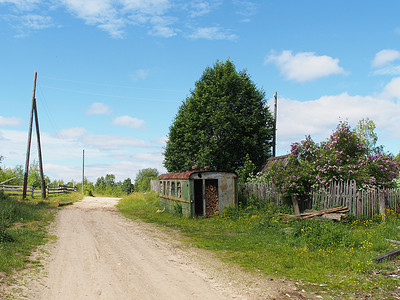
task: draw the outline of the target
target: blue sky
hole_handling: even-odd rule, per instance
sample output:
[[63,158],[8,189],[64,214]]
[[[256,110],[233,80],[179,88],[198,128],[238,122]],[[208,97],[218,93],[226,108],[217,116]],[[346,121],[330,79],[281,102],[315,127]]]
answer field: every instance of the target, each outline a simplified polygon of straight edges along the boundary
[[[4,156],[3,166],[24,165],[34,72],[39,72],[36,92],[43,151],[44,171],[52,179],[81,180],[82,150],[85,149],[85,173],[91,182],[107,174],[115,174],[117,180],[135,177],[138,170],[145,168],[156,168],[163,174],[162,154],[168,132],[181,103],[189,94],[207,66],[211,66],[218,60],[232,59],[238,70],[246,69],[256,85],[264,90],[271,107],[274,91],[278,92],[277,154],[289,153],[291,143],[310,135],[318,142],[327,139],[340,120],[347,121],[354,127],[361,118],[369,118],[375,122],[380,144],[396,155],[400,149],[400,34],[400,1],[287,1],[195,0],[191,1],[169,0],[0,0],[0,154]],[[33,137],[31,161],[37,157],[37,144]]]

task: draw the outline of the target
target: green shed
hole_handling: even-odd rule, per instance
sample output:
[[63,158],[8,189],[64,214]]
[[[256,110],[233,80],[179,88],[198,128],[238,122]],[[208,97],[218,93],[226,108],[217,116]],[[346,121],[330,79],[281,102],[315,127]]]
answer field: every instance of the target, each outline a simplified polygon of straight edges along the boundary
[[233,206],[237,204],[238,195],[237,182],[237,174],[233,172],[214,171],[204,170],[194,170],[181,173],[170,173],[159,175],[159,184],[160,204],[165,207],[168,211],[172,212],[177,210],[181,210],[183,215],[190,217],[199,216],[210,217],[218,214],[227,206]]

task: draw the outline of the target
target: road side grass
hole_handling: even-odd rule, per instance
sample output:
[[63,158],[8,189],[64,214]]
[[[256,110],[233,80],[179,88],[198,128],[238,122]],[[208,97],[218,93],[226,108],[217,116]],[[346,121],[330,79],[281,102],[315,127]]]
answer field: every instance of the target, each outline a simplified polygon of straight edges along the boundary
[[329,220],[289,220],[277,214],[277,208],[268,205],[261,207],[252,204],[244,208],[227,208],[221,215],[211,218],[186,218],[179,215],[166,212],[156,212],[163,209],[159,206],[158,195],[154,193],[146,194],[135,193],[120,200],[118,207],[120,212],[127,217],[152,222],[180,230],[184,235],[190,238],[190,243],[204,249],[215,251],[222,259],[236,263],[248,269],[263,273],[272,277],[283,277],[298,281],[313,290],[335,297],[343,298],[370,295],[377,298],[385,297],[389,298],[399,291],[399,281],[386,275],[395,270],[397,262],[389,261],[378,264],[372,260],[376,256],[394,249],[393,245],[385,239],[400,240],[399,228],[400,224],[398,216],[391,214],[384,225],[379,218],[372,220],[358,220],[350,219],[345,223],[335,223]]
[[63,202],[77,201],[83,197],[76,193],[64,194],[56,196],[51,196],[44,200],[37,198],[22,201],[0,193],[0,272],[5,273],[10,273],[15,270],[18,270],[26,266],[29,261],[29,257],[31,253],[36,247],[49,241],[52,237],[47,232],[47,225],[54,220],[54,217],[57,210],[56,203]]

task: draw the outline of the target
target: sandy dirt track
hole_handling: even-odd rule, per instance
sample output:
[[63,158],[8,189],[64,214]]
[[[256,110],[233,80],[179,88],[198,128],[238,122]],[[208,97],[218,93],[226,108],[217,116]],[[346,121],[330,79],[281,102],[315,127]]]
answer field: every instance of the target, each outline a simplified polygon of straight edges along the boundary
[[293,283],[270,279],[245,272],[239,268],[224,264],[207,252],[181,242],[172,242],[171,238],[157,226],[129,220],[121,216],[114,207],[118,200],[114,198],[86,197],[81,201],[59,211],[53,229],[58,238],[54,244],[45,246],[47,253],[42,260],[45,267],[20,277],[16,284],[10,288],[13,297],[27,299],[290,299],[306,299],[315,298],[298,289]]

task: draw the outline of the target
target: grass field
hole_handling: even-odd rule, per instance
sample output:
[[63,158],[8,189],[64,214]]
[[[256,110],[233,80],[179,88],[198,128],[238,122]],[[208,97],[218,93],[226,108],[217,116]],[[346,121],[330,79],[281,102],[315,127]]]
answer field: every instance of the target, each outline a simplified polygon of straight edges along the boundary
[[390,213],[385,224],[378,218],[371,220],[356,220],[350,217],[346,222],[335,222],[328,220],[288,220],[277,214],[278,208],[271,206],[260,207],[254,202],[243,208],[228,208],[219,216],[207,219],[201,218],[186,218],[179,215],[165,212],[159,213],[155,211],[160,208],[157,194],[143,194],[135,193],[119,202],[118,207],[121,213],[130,218],[156,223],[178,230],[186,237],[187,242],[215,252],[224,260],[238,264],[250,270],[261,272],[269,276],[292,279],[302,283],[306,289],[339,298],[349,298],[369,296],[376,298],[393,298],[399,294],[399,280],[388,276],[397,272],[398,260],[375,263],[373,258],[396,247],[385,239],[400,240],[400,221],[397,215]]

